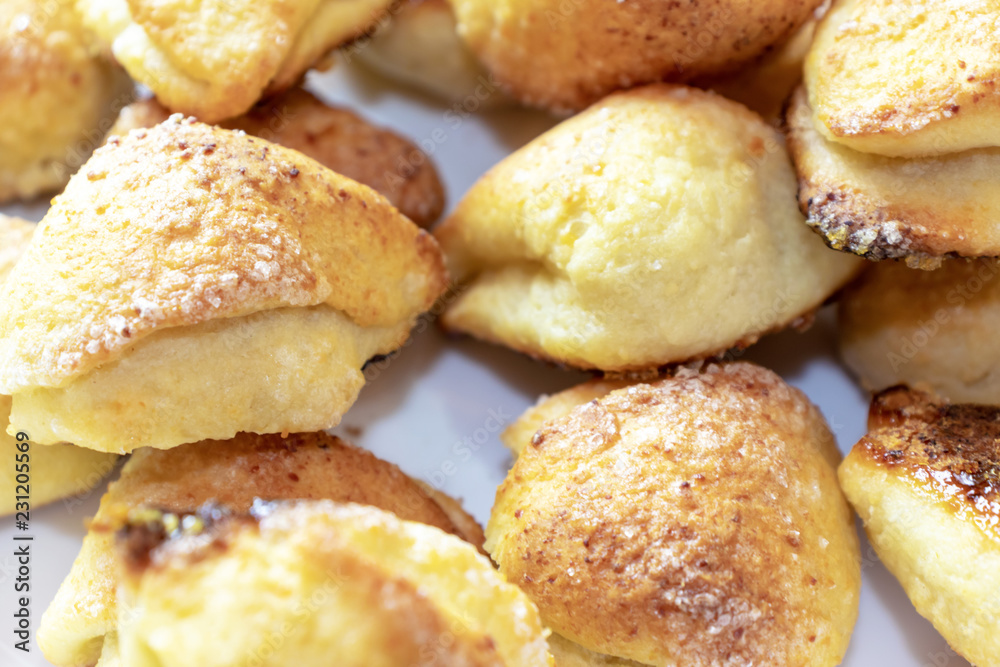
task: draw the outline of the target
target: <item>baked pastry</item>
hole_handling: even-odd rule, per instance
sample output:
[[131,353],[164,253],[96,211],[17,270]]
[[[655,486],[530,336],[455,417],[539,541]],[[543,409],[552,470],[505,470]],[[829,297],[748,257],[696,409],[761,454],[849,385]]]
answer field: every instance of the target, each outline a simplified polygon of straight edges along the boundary
[[211,123],[243,114],[259,99],[291,87],[329,51],[362,35],[384,17],[393,0],[301,0],[297,2],[226,0],[192,3],[175,0],[76,0],[84,21],[108,47],[134,79],[147,86],[166,107]]
[[572,388],[552,395],[545,395],[539,398],[536,404],[528,409],[500,434],[500,440],[511,452],[515,457],[519,456],[525,446],[530,443],[534,435],[550,421],[563,417],[578,407],[604,397],[614,391],[627,388],[633,383],[628,380],[617,379],[596,378]]
[[[0,469],[0,515],[7,515],[29,508],[33,509],[60,499],[72,499],[89,491],[100,482],[115,465],[117,456],[68,445],[44,446],[29,444],[26,452],[19,450],[19,443],[22,448],[31,441],[0,429],[0,459],[7,462]],[[36,224],[18,218],[0,214],[0,284],[5,280],[31,240]],[[0,423],[5,429],[9,421],[11,397],[0,395]],[[18,504],[17,495],[31,495],[28,504]],[[25,477],[18,474],[27,475],[30,494],[17,486],[25,483]]]
[[35,443],[67,441],[101,451],[126,452],[141,446],[165,448],[209,438],[226,439],[241,431],[271,433],[317,430],[335,425],[365,382],[360,369],[368,359],[399,348],[419,314],[432,306],[448,280],[435,242],[373,190],[331,171],[300,153],[242,134],[175,117],[153,128],[134,132],[99,149],[56,200],[38,229],[20,270],[0,290],[0,393],[13,395],[12,428],[30,432]]
[[635,370],[714,355],[734,346],[747,346],[766,333],[784,328],[814,311],[859,269],[861,263],[829,250],[805,228],[794,201],[795,181],[780,133],[743,106],[702,90],[661,84],[615,94],[546,133],[500,163],[471,188],[454,212],[435,231],[456,282],[468,285],[444,314],[443,325],[542,358],[579,367],[612,371]]
[[955,6],[930,2],[895,3],[884,0],[840,0],[821,22],[805,65],[805,90],[797,93],[788,111],[789,142],[800,180],[799,200],[809,222],[833,247],[875,259],[905,258],[913,265],[932,268],[947,254],[971,257],[1000,255],[1000,236],[994,224],[1000,212],[1000,198],[993,195],[1000,166],[1000,154],[990,128],[998,100],[993,81],[1000,64],[993,37],[997,11],[993,3],[976,1]]
[[707,88],[744,105],[759,114],[772,125],[780,126],[783,121],[784,108],[791,95],[801,82],[805,57],[813,40],[817,21],[811,20],[806,23],[786,42],[737,72],[696,82],[697,87]]
[[837,485],[835,468],[840,456],[822,415],[802,394],[768,370],[746,363],[679,369],[675,375],[649,383],[628,384],[594,400],[594,383],[559,394],[545,424],[521,446],[521,453],[499,490],[487,529],[486,547],[507,579],[520,586],[538,606],[544,622],[554,631],[553,651],[560,665],[837,665],[844,656],[857,615],[860,584],[860,555],[852,515]]
[[514,97],[527,104],[561,112],[582,109],[616,90],[658,81],[688,82],[697,78],[734,71],[765,53],[772,46],[782,42],[809,18],[823,0],[783,0],[767,3],[721,0],[697,3],[668,3],[653,1],[607,2],[603,0],[575,0],[571,4],[558,0],[450,0],[458,20],[459,33],[471,49]]
[[1000,145],[995,135],[998,93],[994,82],[1000,74],[1000,52],[996,47],[997,5],[990,0],[975,0],[954,4],[926,1],[896,3],[892,0],[837,0],[820,24],[805,64],[804,76],[818,131],[827,139],[854,150],[888,156],[917,157],[957,153],[966,150]]
[[54,0],[44,3],[27,0],[0,0],[0,119],[0,203],[34,197],[61,189],[76,170],[100,143],[108,126],[108,119],[130,99],[131,84],[124,72],[92,48],[90,36],[86,34],[72,8],[72,0]]
[[262,667],[294,664],[309,667],[334,664],[344,667],[392,667],[469,665],[523,667],[553,666],[537,610],[518,588],[504,581],[488,560],[469,545],[434,528],[411,522],[374,508],[319,500],[256,505],[250,514],[218,517],[214,512],[201,516],[158,515],[152,520],[134,516],[123,537],[124,587],[119,647],[122,663],[131,667],[170,667],[195,664],[205,667],[238,667],[251,659]]
[[897,577],[918,612],[931,621],[953,649],[975,665],[1000,665],[1000,639],[995,631],[1000,608],[1000,503],[998,481],[1000,458],[1000,408],[966,404],[944,404],[923,393],[897,387],[873,398],[867,435],[858,442],[840,467],[839,476],[845,493],[864,522],[866,532],[880,560]]
[[[80,503],[113,469],[119,457],[113,454],[98,452],[68,444],[50,445],[37,445],[26,438],[31,433],[13,434],[0,430],[0,454],[7,463],[0,468],[0,516],[12,515],[17,512],[38,508],[58,500],[63,500],[67,507],[73,507]],[[10,413],[11,401],[10,396],[0,396],[0,423],[7,425]],[[18,496],[25,496],[19,502]]]
[[808,223],[831,247],[873,259],[906,259],[911,265],[929,268],[938,266],[942,256],[957,255],[968,257],[1000,256],[1000,234],[994,222],[1000,217],[1000,197],[994,184],[1000,171],[1000,149],[988,148],[971,150],[955,154],[918,158],[894,158],[855,151],[823,137],[817,127],[804,89],[795,93],[788,110],[789,146],[799,177],[799,203]]
[[511,100],[501,89],[499,84],[471,52],[458,34],[455,17],[447,0],[406,0],[394,11],[391,22],[368,38],[344,48],[341,53],[342,60],[350,64],[357,62],[386,77],[436,97],[450,104],[460,104],[463,109],[472,111],[510,104]]
[[117,588],[119,579],[114,557],[114,536],[106,527],[131,509],[147,505],[171,512],[187,512],[211,501],[237,513],[248,511],[259,496],[268,499],[324,499],[375,506],[409,521],[419,521],[481,547],[484,539],[481,528],[454,500],[406,476],[397,467],[323,432],[288,436],[240,434],[232,440],[195,443],[169,450],[137,449],[105,495],[71,571],[43,617],[38,634],[39,646],[49,661],[61,667],[93,665],[100,659],[110,665],[110,657],[101,651],[116,651],[116,640],[105,637],[118,631]]
[[995,260],[967,260],[953,259],[944,261],[940,269],[929,271],[911,269],[898,262],[881,262],[871,267],[845,293],[839,304],[839,340],[842,357],[866,389],[878,391],[901,384],[926,386],[950,401],[1000,405],[1000,350],[996,350],[996,333],[1000,328],[1000,264]]
[[[339,173],[374,189],[384,196],[405,215],[421,227],[428,227],[438,219],[444,207],[444,191],[436,170],[429,157],[411,142],[390,130],[374,126],[347,109],[329,106],[302,88],[295,88],[256,106],[247,114],[222,123],[221,127],[245,132],[298,151]],[[151,99],[137,102],[123,109],[109,135],[126,135],[131,129],[151,127],[167,119],[171,113],[156,101]]]

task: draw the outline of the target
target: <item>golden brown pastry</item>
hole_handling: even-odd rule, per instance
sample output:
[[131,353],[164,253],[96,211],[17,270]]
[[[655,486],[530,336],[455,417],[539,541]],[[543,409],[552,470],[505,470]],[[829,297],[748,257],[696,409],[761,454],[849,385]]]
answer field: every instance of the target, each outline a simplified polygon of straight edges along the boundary
[[554,634],[553,653],[567,665],[838,665],[844,656],[857,614],[860,582],[859,548],[851,513],[837,486],[835,467],[840,456],[821,413],[799,392],[768,370],[746,363],[679,369],[676,375],[646,384],[630,384],[594,399],[594,383],[575,388],[534,409],[549,414],[542,427],[520,446],[521,452],[498,493],[487,529],[487,548],[503,574],[527,593]]
[[458,34],[455,17],[447,0],[404,0],[393,12],[391,22],[370,37],[342,49],[342,59],[348,63],[359,62],[382,75],[453,104],[457,103],[477,109],[489,108],[510,104],[511,100],[501,89],[499,84],[470,51]]
[[901,258],[916,266],[937,267],[942,256],[1000,256],[1000,233],[995,222],[1000,216],[1000,196],[995,185],[1000,168],[1000,148],[983,148],[953,154],[919,158],[893,158],[856,151],[824,138],[818,130],[804,90],[798,90],[788,110],[789,146],[799,177],[799,204],[809,223],[834,248],[877,260]]
[[215,122],[245,113],[259,98],[287,89],[330,50],[361,35],[382,19],[393,0],[310,0],[286,1],[210,0],[194,3],[178,0],[76,0],[86,25],[95,31],[133,78],[149,87],[168,109],[199,117],[206,122]]
[[1000,97],[995,82],[1000,73],[1000,53],[996,40],[998,8],[994,0],[972,0],[956,3],[916,0],[908,3],[889,0],[838,0],[821,23],[806,62],[805,79],[818,131],[826,138],[854,150],[889,156],[916,157],[955,153],[971,149],[999,145],[994,129],[1000,113]]
[[0,0],[0,160],[0,203],[18,199],[27,199],[61,189],[70,177],[100,143],[109,126],[109,119],[130,99],[131,83],[121,70],[91,47],[91,36],[86,33],[74,12],[72,0],[52,0],[43,3],[30,0]]
[[838,0],[820,24],[805,63],[805,90],[797,94],[789,110],[790,144],[800,180],[799,200],[809,222],[833,247],[875,259],[906,258],[911,264],[933,268],[947,254],[971,257],[1000,255],[1000,239],[995,222],[1000,212],[1000,200],[995,195],[1000,156],[992,129],[1000,103],[995,84],[1000,58],[993,35],[999,14],[995,3],[983,0],[954,4],[922,1],[901,3],[884,0]]
[[1000,408],[966,404],[946,405],[923,393],[897,387],[873,398],[867,435],[858,442],[840,467],[839,476],[845,493],[864,522],[866,532],[880,560],[897,577],[918,612],[931,621],[955,651],[975,665],[1000,665],[1000,638],[995,631],[1000,608],[1000,502],[998,482],[1000,460]]
[[569,3],[558,0],[449,0],[458,18],[459,34],[478,57],[514,97],[527,104],[557,111],[579,110],[618,89],[659,81],[687,82],[702,77],[734,71],[757,58],[771,46],[782,42],[809,18],[823,0],[783,0],[765,3],[744,0],[672,3],[644,0],[614,3],[603,0],[575,0]]
[[[444,191],[436,170],[430,159],[411,142],[390,130],[374,126],[347,109],[329,106],[302,88],[294,88],[279,96],[256,106],[246,115],[221,123],[221,127],[245,132],[298,151],[337,172],[374,189],[384,196],[405,215],[421,227],[428,227],[438,219],[444,207]],[[151,127],[167,119],[171,112],[154,100],[143,100],[123,109],[109,135],[126,135],[131,129]]]
[[169,450],[137,449],[105,496],[71,571],[44,616],[38,634],[39,645],[48,660],[61,667],[95,664],[102,655],[102,645],[116,649],[116,639],[105,641],[106,634],[117,632],[117,604],[116,589],[119,579],[114,564],[113,534],[104,528],[132,507],[149,506],[173,512],[187,512],[212,501],[234,512],[247,512],[258,497],[269,499],[324,499],[375,506],[409,521],[421,522],[454,535],[480,549],[484,539],[481,529],[455,500],[421,485],[394,466],[323,432],[288,436],[240,434],[232,440],[195,443]]
[[728,98],[743,104],[760,115],[771,124],[778,126],[782,123],[785,104],[802,79],[804,60],[814,36],[817,21],[810,19],[788,41],[737,72],[723,76],[697,82],[698,87],[708,88]]
[[40,444],[67,441],[102,451],[125,452],[144,445],[165,448],[209,438],[226,439],[240,432],[276,433],[324,429],[335,425],[363,385],[362,365],[370,358],[399,348],[419,314],[430,307],[448,282],[435,240],[407,220],[377,192],[327,169],[301,153],[242,134],[175,117],[148,130],[136,131],[101,148],[54,201],[25,256],[24,265],[0,290],[0,393],[13,395],[12,428],[29,431]]
[[248,663],[268,667],[296,664],[305,667],[410,667],[415,664],[444,667],[552,667],[537,609],[518,588],[504,581],[486,558],[467,544],[430,526],[407,521],[375,508],[318,501],[257,505],[249,515],[219,516],[215,513],[199,516],[155,513],[147,520],[139,512],[127,526],[123,545],[124,579],[119,642],[122,663],[131,667],[239,667]]
[[780,133],[744,107],[712,93],[680,86],[655,85],[612,95],[530,143],[494,167],[469,192],[435,233],[445,252],[454,280],[467,285],[443,316],[445,327],[564,364],[613,371],[640,369],[717,354],[733,346],[745,346],[808,315],[853,275],[861,263],[829,250],[804,225],[794,202],[795,180]]
[[534,436],[548,421],[564,416],[577,407],[603,397],[615,390],[626,388],[632,383],[627,380],[602,379],[596,379],[555,394],[543,396],[500,434],[501,441],[517,457]]
[[926,386],[950,401],[1000,405],[1000,352],[996,344],[1000,323],[1000,264],[995,260],[976,260],[948,259],[937,270],[929,271],[909,268],[898,262],[881,262],[871,267],[845,293],[839,304],[839,334],[841,355],[865,388],[877,391],[901,384]]
[[[8,434],[5,429],[9,421],[11,397],[0,395],[0,460],[5,462],[0,468],[0,515],[8,515],[19,511],[38,508],[55,500],[72,498],[90,491],[111,471],[117,460],[117,456],[68,445],[45,446],[30,443],[30,434]],[[30,243],[36,224],[25,220],[0,214],[0,285],[7,278],[18,260]],[[27,478],[27,487],[18,488]],[[30,496],[19,501],[18,495]]]

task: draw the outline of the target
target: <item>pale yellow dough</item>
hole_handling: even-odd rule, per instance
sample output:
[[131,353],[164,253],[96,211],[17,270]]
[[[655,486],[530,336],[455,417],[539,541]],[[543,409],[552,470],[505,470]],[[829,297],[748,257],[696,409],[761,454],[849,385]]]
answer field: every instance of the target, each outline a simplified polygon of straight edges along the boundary
[[36,227],[35,223],[19,218],[0,213],[0,284],[6,279],[30,243]]
[[521,453],[498,492],[486,531],[486,547],[504,575],[527,593],[554,634],[549,641],[561,667],[622,667],[692,665],[798,665],[832,667],[843,660],[857,616],[861,580],[859,548],[851,514],[837,484],[835,469],[840,454],[822,416],[803,394],[771,372],[748,363],[678,369],[675,375],[647,383],[592,382],[568,390],[539,404],[505,434],[505,441]]
[[956,652],[973,664],[987,666],[1000,664],[1000,637],[995,630],[1000,610],[1000,504],[996,479],[1000,463],[1000,407],[941,403],[924,394],[898,389],[874,397],[867,435],[856,444],[839,469],[839,476],[844,492],[863,521],[870,541],[880,559],[900,583],[918,612],[929,620]]
[[14,396],[11,432],[24,429],[43,445],[64,441],[103,451],[127,452],[139,446],[170,447],[207,438],[228,438],[241,431],[282,432],[331,428],[353,402],[363,382],[362,367],[368,359],[400,347],[419,314],[431,307],[448,280],[435,242],[375,191],[328,169],[300,153],[258,138],[174,117],[155,127],[112,138],[78,173],[42,220],[18,270],[0,289],[0,391]]
[[211,123],[245,113],[260,97],[292,87],[302,75],[330,50],[366,32],[385,14],[392,0],[312,0],[286,1],[215,0],[193,3],[182,0],[76,0],[85,24],[95,31],[133,78],[149,87],[163,104],[174,111],[190,114]]
[[340,57],[348,64],[359,62],[382,75],[430,94],[450,103],[474,110],[509,105],[513,101],[501,90],[500,85],[470,51],[458,34],[455,16],[446,0],[405,0],[392,11],[392,19],[369,39],[362,40],[345,48]]
[[[67,507],[75,508],[84,496],[100,483],[114,467],[118,456],[97,452],[67,444],[57,445],[38,445],[30,441],[34,434],[26,433],[27,438],[20,438],[0,430],[0,458],[3,462],[0,472],[0,516],[9,515],[21,510],[37,508],[57,500],[64,500]],[[0,396],[0,423],[7,424],[12,400],[7,396]],[[18,481],[18,467],[26,466],[19,471],[26,476]],[[28,442],[27,453],[17,445]],[[28,496],[23,502],[16,499],[18,495]],[[28,485],[20,484],[25,479],[29,479]]]
[[805,81],[820,132],[827,138],[854,150],[890,156],[916,157],[955,153],[971,149],[1000,145],[995,130],[1000,114],[1000,42],[997,38],[998,5],[994,0],[966,0],[960,3],[937,0],[838,0],[821,23],[806,61]]
[[206,438],[227,439],[240,431],[272,433],[318,430],[336,425],[365,383],[361,368],[369,358],[395,350],[408,338],[409,322],[394,328],[364,328],[330,307],[278,309],[239,318],[218,320],[183,328],[168,329],[124,350],[120,360],[105,364],[65,387],[33,389],[15,394],[11,426],[28,431],[41,443],[73,441],[99,451],[126,453],[138,447],[168,448]]
[[[148,553],[149,565],[137,562],[145,558],[143,546],[124,544],[125,572],[118,637],[122,663],[131,667],[237,667],[252,659],[262,667],[326,667],[334,655],[338,667],[410,667],[418,656],[423,665],[445,667],[552,667],[538,610],[517,587],[505,582],[489,561],[471,546],[440,531],[373,508],[319,501],[278,504],[260,516],[225,519],[198,533],[176,537]],[[277,627],[281,642],[270,641]],[[144,528],[140,523],[131,529],[141,534]]]
[[[0,395],[0,458],[0,515],[8,515],[27,507],[34,509],[56,500],[63,499],[72,506],[76,505],[82,496],[98,485],[114,466],[118,457],[69,445],[48,446],[31,443],[34,433],[26,433],[19,440],[17,432],[9,435],[6,431],[11,410],[11,397]],[[36,225],[26,220],[0,214],[0,284],[5,280],[30,242]],[[28,469],[19,471],[28,477],[28,489],[18,489],[18,466],[26,464]],[[27,454],[17,447],[29,442]],[[17,501],[16,495],[28,495],[27,500]],[[18,507],[18,502],[28,503]]]
[[952,401],[1000,405],[1000,349],[996,344],[1000,323],[1000,264],[995,260],[976,260],[948,259],[934,271],[912,269],[898,262],[882,262],[868,269],[860,280],[846,291],[839,305],[839,340],[841,353],[846,363],[867,389],[878,391],[900,384],[921,385]]
[[256,499],[326,499],[370,505],[392,512],[406,520],[426,523],[466,540],[478,549],[485,540],[481,529],[453,498],[426,488],[393,465],[325,433],[298,433],[291,436],[243,434],[227,441],[204,441],[167,450],[138,449],[124,466],[120,478],[109,486],[69,574],[42,618],[38,633],[39,646],[48,660],[59,667],[100,666],[117,667],[118,587],[120,578],[114,554],[114,534],[109,528],[117,518],[140,506],[150,506],[173,512],[192,511],[210,500],[240,513],[249,510]]
[[27,0],[0,0],[0,131],[0,202],[31,198],[59,190],[101,142],[118,110],[130,101],[132,85],[122,70],[92,47],[91,38],[73,11],[72,0],[50,0],[46,2]]
[[795,178],[780,134],[743,106],[707,92],[679,86],[655,85],[611,96],[545,134],[501,162],[472,187],[451,216],[435,230],[456,281],[468,285],[444,315],[444,326],[564,364],[610,371],[641,369],[717,354],[730,347],[748,345],[766,333],[788,326],[817,308],[861,267],[856,259],[830,250],[806,227],[795,203]]

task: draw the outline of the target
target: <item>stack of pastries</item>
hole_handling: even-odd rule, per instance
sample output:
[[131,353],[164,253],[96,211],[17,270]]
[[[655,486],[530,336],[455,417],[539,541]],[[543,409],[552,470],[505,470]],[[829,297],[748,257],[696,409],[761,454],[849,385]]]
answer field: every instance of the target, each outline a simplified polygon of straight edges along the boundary
[[[855,512],[882,562],[957,653],[980,666],[1000,665],[1000,469],[999,238],[991,191],[1000,178],[1000,148],[990,129],[1000,104],[1000,7],[993,3],[785,0],[770,3],[475,0],[202,0],[0,0],[0,204],[55,195],[39,224],[0,213],[0,453],[12,462],[28,451],[34,476],[27,504],[13,463],[0,476],[3,514],[104,492],[79,554],[37,629],[38,646],[56,667],[428,666],[453,667],[834,666],[844,661],[858,615],[863,574]],[[499,436],[512,461],[483,528],[453,497],[330,433],[357,401],[369,361],[404,349],[418,321],[434,314],[443,330],[506,347],[551,367],[588,372],[594,378],[539,400]],[[360,67],[433,99],[445,112],[504,114],[521,104],[555,115],[554,126],[496,164],[449,208],[436,166],[414,142],[308,90],[307,71]],[[766,335],[811,327],[819,309],[835,302],[842,362],[873,395],[867,433],[843,459],[820,409],[770,369],[734,358]]]

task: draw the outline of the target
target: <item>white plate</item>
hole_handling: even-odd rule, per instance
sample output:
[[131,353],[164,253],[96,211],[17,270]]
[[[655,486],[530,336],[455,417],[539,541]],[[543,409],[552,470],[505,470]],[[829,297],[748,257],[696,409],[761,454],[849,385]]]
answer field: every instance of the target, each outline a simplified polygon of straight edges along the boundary
[[[469,340],[448,340],[431,326],[398,356],[368,372],[370,381],[336,432],[459,498],[482,523],[488,516],[496,486],[502,481],[511,460],[497,438],[500,422],[509,423],[541,395],[573,386],[585,376],[548,367],[507,350]],[[549,116],[523,110],[465,114],[344,67],[328,73],[310,75],[311,87],[332,102],[352,107],[374,122],[394,128],[420,144],[432,157],[446,184],[450,206],[490,166],[555,123]],[[968,663],[953,652],[932,626],[917,614],[894,578],[884,569],[866,541],[862,540],[863,584],[859,621],[844,665],[851,667],[967,667]],[[743,355],[772,369],[805,392],[822,409],[845,453],[865,431],[867,400],[835,357],[833,313],[827,309],[807,334],[789,332],[767,338]],[[83,523],[95,510],[104,485],[84,498],[58,503],[32,513],[33,550],[31,607],[33,630],[71,565],[84,534]],[[13,650],[14,556],[12,520],[5,520],[0,531],[0,656],[0,664],[11,667],[49,665],[33,643],[30,655]],[[39,207],[7,207],[6,211],[38,218],[44,211]]]

